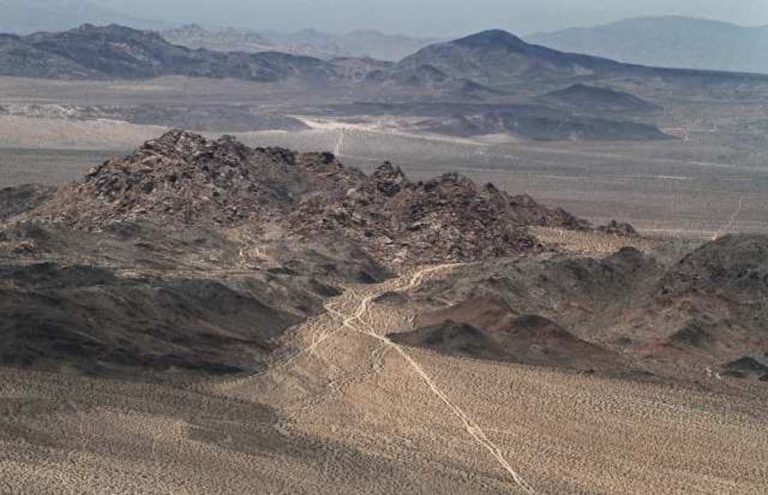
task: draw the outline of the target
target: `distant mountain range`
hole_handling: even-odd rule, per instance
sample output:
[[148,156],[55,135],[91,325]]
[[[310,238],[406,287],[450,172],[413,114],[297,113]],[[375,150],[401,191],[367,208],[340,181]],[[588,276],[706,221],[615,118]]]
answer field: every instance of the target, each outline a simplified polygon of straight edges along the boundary
[[334,67],[319,59],[272,52],[250,54],[242,52],[219,52],[201,49],[197,50],[170,44],[158,34],[115,25],[101,27],[86,25],[69,31],[54,33],[43,32],[25,36],[0,35],[0,74],[36,78],[71,79],[144,79],[170,75],[217,78],[230,78],[266,82],[274,82],[293,79],[316,83],[321,83],[335,77]]
[[654,81],[658,84],[697,85],[737,80],[744,81],[751,79],[768,81],[768,77],[712,71],[701,71],[653,67],[618,62],[610,59],[577,53],[565,52],[525,42],[521,38],[502,30],[489,30],[448,42],[431,45],[400,61],[396,66],[396,70],[411,70],[427,66],[458,79],[468,80],[496,90],[514,91],[522,87],[530,88],[556,84],[590,83],[615,80]]
[[67,30],[85,24],[103,25],[116,24],[142,29],[158,30],[170,42],[193,48],[203,48],[220,51],[244,51],[249,52],[276,51],[325,59],[340,57],[368,57],[392,61],[398,60],[437,40],[433,38],[423,38],[392,34],[386,34],[373,30],[357,30],[344,34],[324,33],[311,28],[291,33],[272,31],[259,32],[246,29],[224,28],[206,28],[195,24],[179,26],[172,22],[159,22],[126,15],[98,5],[98,1],[78,0],[0,0],[0,33],[26,34],[42,31],[58,31]]
[[[618,79],[689,85],[732,81],[768,81],[768,76],[658,68],[627,64],[592,56],[563,52],[527,43],[518,37],[503,30],[490,30],[445,43],[432,44],[395,63],[352,57],[324,60],[312,57],[275,52],[216,51],[203,48],[194,49],[170,43],[156,32],[138,30],[118,25],[98,26],[87,24],[78,28],[61,32],[42,32],[24,36],[0,34],[0,75],[61,79],[145,79],[172,75],[215,78],[227,78],[264,82],[295,80],[310,83],[346,82],[360,86],[373,86],[395,90],[428,90],[432,92],[458,92],[469,97],[489,97],[525,87],[530,90],[559,89],[577,83],[605,86],[606,82]],[[571,89],[581,99],[595,98],[596,92],[582,85]],[[626,98],[619,95],[607,95],[603,93],[598,98]],[[258,43],[260,38],[252,37],[251,42]]]
[[[194,24],[179,26],[172,22],[155,21],[123,14],[99,5],[97,0],[0,0],[0,33],[26,34],[42,31],[61,31],[85,24],[103,25],[117,24],[134,28],[155,30],[173,44],[226,52],[235,51],[255,52],[274,51],[329,60],[340,57],[367,57],[387,61],[398,61],[428,46],[444,40],[428,37],[418,37],[383,33],[373,30],[357,30],[344,34],[326,33],[311,28],[290,33],[229,28],[210,28]],[[565,52],[586,54],[628,63],[658,67],[743,72],[768,73],[768,27],[745,27],[725,22],[686,17],[664,16],[632,18],[600,26],[572,28],[553,32],[534,34],[524,37],[526,42]]]
[[[473,136],[504,133],[535,140],[644,140],[669,138],[640,114],[661,109],[653,103],[619,90],[636,85],[648,85],[680,92],[712,87],[745,89],[753,85],[768,85],[768,75],[661,68],[623,63],[604,58],[555,50],[527,43],[513,34],[500,30],[485,31],[449,42],[432,44],[397,62],[355,57],[324,59],[280,52],[220,51],[172,44],[155,31],[143,31],[117,25],[102,26],[86,25],[65,32],[43,32],[24,36],[0,34],[0,75],[34,78],[82,80],[140,80],[166,76],[178,76],[244,80],[265,83],[296,83],[312,99],[312,89],[323,87],[323,100],[354,97],[364,104],[396,103],[380,110],[387,115],[408,115],[420,123],[417,130],[464,136]],[[149,112],[134,109],[124,113],[144,122],[179,121],[179,111]],[[232,109],[218,113],[212,125],[236,117],[250,127],[256,117],[250,112]],[[262,43],[256,35],[241,39],[240,43]],[[362,114],[369,115],[372,109],[366,108]]]
[[[29,35],[0,35],[0,75],[60,79],[145,79],[173,75],[194,77],[225,78],[264,82],[292,80],[313,84],[346,83],[392,92],[428,91],[433,95],[443,93],[459,94],[469,98],[488,98],[523,89],[530,91],[557,90],[576,84],[570,96],[582,100],[599,99],[611,106],[610,99],[621,100],[621,105],[628,105],[626,96],[598,91],[615,80],[653,81],[657,84],[691,85],[730,82],[768,81],[768,76],[737,74],[722,72],[656,68],[622,63],[603,58],[559,51],[527,43],[513,34],[500,30],[486,31],[448,42],[432,44],[395,63],[366,58],[345,57],[328,60],[273,51],[253,53],[193,48],[172,44],[155,31],[143,31],[117,25],[97,26],[87,24],[78,28],[61,32],[41,32]],[[241,42],[260,43],[260,38],[253,36]],[[583,84],[600,87],[591,89]]]
[[326,33],[311,29],[304,30],[293,33],[284,33],[269,31],[259,32],[229,28],[223,29],[207,29],[201,26],[193,24],[175,28],[162,30],[160,34],[170,42],[193,48],[203,48],[222,51],[244,51],[248,52],[277,51],[326,59],[341,57],[367,57],[387,61],[396,61],[436,41],[431,38],[418,38],[399,35],[391,35],[372,30],[358,30],[343,34]]
[[768,27],[744,27],[724,22],[684,17],[655,17],[632,18],[601,26],[582,28],[573,28],[555,32],[537,34],[526,37],[527,41],[564,51],[584,53],[619,60],[623,62],[665,67],[748,72],[768,73]]

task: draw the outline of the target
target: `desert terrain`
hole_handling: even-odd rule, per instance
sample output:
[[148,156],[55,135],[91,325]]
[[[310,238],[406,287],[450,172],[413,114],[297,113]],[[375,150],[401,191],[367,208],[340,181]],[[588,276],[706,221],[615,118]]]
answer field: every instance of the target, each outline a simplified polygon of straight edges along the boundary
[[[768,168],[765,163],[768,86],[765,76],[650,68],[563,53],[525,44],[510,33],[490,31],[422,49],[398,62],[188,49],[169,45],[158,35],[116,26],[86,26],[66,32],[6,38],[13,54],[48,57],[45,69],[0,55],[0,195],[0,493],[591,493],[765,493],[768,484]],[[147,56],[123,58],[122,46],[133,46]],[[106,56],[88,49],[105,38]]]
[[328,313],[296,328],[286,340],[283,354],[265,372],[240,378],[169,385],[122,383],[68,375],[3,370],[3,442],[6,446],[0,478],[4,492],[15,493],[59,493],[63,490],[98,493],[251,492],[274,493],[425,493],[441,491],[456,493],[678,493],[762,493],[768,481],[766,406],[760,386],[722,389],[714,376],[697,388],[566,373],[534,367],[444,356],[398,346],[385,333],[408,328],[411,313],[372,302],[379,293],[397,291],[406,294],[425,280],[446,276],[451,266],[418,270],[381,285],[348,287],[344,296],[328,302]]

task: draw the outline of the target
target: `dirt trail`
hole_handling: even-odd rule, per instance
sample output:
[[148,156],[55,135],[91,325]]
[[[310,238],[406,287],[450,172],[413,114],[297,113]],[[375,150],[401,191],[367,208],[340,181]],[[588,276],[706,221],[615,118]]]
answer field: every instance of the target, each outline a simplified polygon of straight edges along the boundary
[[[369,311],[368,307],[377,294],[373,293],[360,299],[357,313],[350,317],[345,318],[343,324],[353,330],[376,339],[397,352],[423,380],[431,392],[436,396],[460,419],[468,433],[476,442],[489,451],[502,467],[507,471],[518,486],[528,493],[536,493],[533,489],[511,465],[499,447],[490,440],[483,429],[462,409],[456,404],[442,391],[434,380],[415,359],[406,352],[403,348],[386,337],[378,334],[373,326],[366,322],[364,318]],[[426,275],[451,267],[453,265],[444,265],[418,270],[410,279],[409,283],[396,291],[405,291],[410,290],[418,286]],[[343,315],[330,308],[328,309],[343,318]],[[355,320],[360,325],[354,325]]]
[[[373,348],[360,358],[365,360],[382,348],[393,350],[401,357],[426,386],[425,392],[433,395],[447,407],[449,412],[457,417],[473,441],[488,451],[496,462],[508,473],[515,485],[527,493],[536,493],[533,489],[513,467],[497,444],[490,439],[483,428],[463,409],[453,401],[440,387],[432,376],[403,348],[384,335],[388,330],[372,322],[371,305],[376,298],[387,292],[408,292],[418,287],[429,276],[449,270],[460,265],[446,264],[419,269],[382,284],[347,288],[344,295],[326,304],[327,314],[305,325],[304,343],[292,342],[297,351],[275,362],[263,372],[220,384],[216,388],[221,393],[255,397],[260,384],[267,375],[279,381],[284,380],[280,376],[300,371],[301,365],[291,366],[303,356],[314,353],[321,345],[340,335],[345,330],[377,340],[382,344]],[[303,405],[304,410],[310,408],[317,396],[306,400],[310,405]],[[333,388],[337,390],[341,387],[337,382]]]

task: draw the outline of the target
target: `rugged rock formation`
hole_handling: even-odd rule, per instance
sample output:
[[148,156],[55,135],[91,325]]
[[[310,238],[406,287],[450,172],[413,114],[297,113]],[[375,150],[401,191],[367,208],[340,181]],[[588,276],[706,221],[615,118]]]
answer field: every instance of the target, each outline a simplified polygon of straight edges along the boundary
[[589,224],[560,209],[547,209],[528,196],[510,196],[490,184],[482,187],[457,174],[448,174],[426,182],[411,182],[399,168],[386,162],[369,177],[354,168],[346,168],[329,153],[299,153],[277,148],[248,148],[229,136],[213,141],[182,131],[171,131],[158,139],[147,143],[125,159],[109,161],[91,171],[82,183],[63,188],[49,201],[30,215],[34,219],[63,223],[86,229],[100,229],[113,223],[146,220],[159,224],[229,226],[247,225],[259,227],[274,223],[294,235],[310,238],[321,233],[350,240],[381,261],[392,264],[473,261],[504,256],[542,248],[525,230],[530,225],[586,229]]
[[515,253],[536,250],[541,248],[524,228],[531,225],[546,225],[585,229],[586,224],[564,211],[545,208],[527,196],[512,197],[490,184],[480,188],[470,180],[457,174],[447,174],[426,182],[411,182],[399,168],[386,162],[357,188],[348,190],[344,196],[318,197],[312,198],[302,203],[291,219],[294,228],[303,232],[319,230],[337,231],[355,240],[390,263],[437,263],[473,261],[505,256]]
[[51,201],[34,213],[37,218],[91,228],[103,226],[112,222],[145,219],[158,223],[234,225],[257,220],[262,222],[274,219],[295,203],[297,197],[319,187],[328,191],[344,187],[344,181],[356,181],[363,175],[356,171],[345,169],[329,154],[300,154],[277,148],[248,148],[229,136],[212,141],[195,134],[182,131],[172,131],[153,141],[149,141],[125,159],[109,161],[91,170],[83,182],[61,189]]

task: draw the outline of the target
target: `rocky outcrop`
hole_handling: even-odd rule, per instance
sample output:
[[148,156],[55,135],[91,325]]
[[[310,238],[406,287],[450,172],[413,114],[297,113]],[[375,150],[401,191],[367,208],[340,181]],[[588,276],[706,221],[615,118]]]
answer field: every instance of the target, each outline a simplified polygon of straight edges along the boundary
[[235,225],[250,221],[267,221],[279,216],[296,201],[296,197],[316,188],[331,190],[345,181],[341,176],[356,179],[360,173],[345,170],[330,154],[300,154],[280,148],[249,148],[227,136],[212,141],[198,135],[182,131],[170,131],[160,138],[146,143],[131,155],[123,159],[109,161],[91,170],[83,182],[61,189],[50,202],[35,212],[36,217],[49,221],[66,223],[89,228],[98,228],[113,222],[144,219],[163,224],[201,223],[219,225]]
[[380,261],[392,265],[475,261],[542,249],[527,231],[527,226],[550,226],[577,229],[589,229],[589,224],[560,209],[549,209],[528,196],[511,196],[490,184],[480,187],[466,177],[452,173],[424,182],[411,182],[399,168],[385,162],[370,176],[341,164],[331,153],[298,153],[280,148],[250,148],[229,137],[211,140],[183,131],[173,131],[145,144],[125,159],[109,161],[93,169],[82,182],[63,188],[48,202],[26,217],[97,231],[113,223],[146,220],[160,225],[251,226],[279,225],[286,233],[310,239],[325,235],[353,242]]
[[292,226],[301,232],[335,231],[358,242],[389,263],[396,264],[462,262],[501,257],[521,252],[539,250],[542,246],[527,232],[526,227],[532,225],[545,225],[580,228],[587,225],[564,211],[545,208],[528,197],[512,197],[490,184],[480,188],[471,180],[457,174],[449,174],[424,182],[411,182],[399,168],[387,163],[380,167],[357,188],[348,190],[344,196],[316,198],[303,202],[291,217]]

